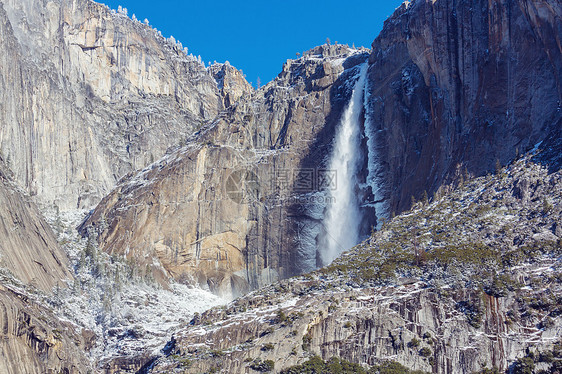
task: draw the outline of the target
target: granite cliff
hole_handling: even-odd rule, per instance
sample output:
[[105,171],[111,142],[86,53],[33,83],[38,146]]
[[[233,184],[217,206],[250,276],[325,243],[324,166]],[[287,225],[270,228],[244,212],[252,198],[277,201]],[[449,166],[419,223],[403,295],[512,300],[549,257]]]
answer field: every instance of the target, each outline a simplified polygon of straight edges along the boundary
[[[367,58],[365,51],[352,50],[346,47],[324,46],[313,50],[297,61],[288,61],[277,79],[222,114],[188,141],[188,145],[178,149],[121,184],[105,198],[81,227],[81,232],[95,235],[104,250],[110,253],[127,254],[143,265],[153,265],[161,280],[171,276],[177,279],[184,274],[193,277],[196,283],[208,285],[213,291],[226,295],[239,295],[275,280],[313,269],[317,266],[315,248],[311,250],[298,241],[299,227],[306,220],[320,219],[306,212],[298,201],[309,201],[315,191],[311,187],[299,193],[291,189],[304,162],[301,155],[317,152],[312,146],[322,136],[325,151],[330,141],[324,133],[333,132],[350,89],[348,79],[357,70],[355,66]],[[325,156],[320,153],[313,158],[321,164]],[[308,161],[308,168],[314,167],[313,161]]]
[[[373,368],[389,357],[411,369],[444,373],[529,368],[556,371],[560,364],[560,191],[562,104],[562,6],[558,0],[418,0],[404,3],[386,23],[370,50],[339,45],[321,45],[286,63],[277,78],[259,89],[251,88],[242,73],[228,63],[206,66],[172,38],[166,39],[146,23],[89,0],[0,0],[0,327],[0,371],[10,373],[241,372],[280,371],[314,358],[314,362],[335,357]],[[362,81],[363,104],[356,111],[360,136],[352,191],[360,204],[359,236],[365,241],[325,269],[321,254],[329,199],[330,166],[335,140],[358,82]],[[228,298],[242,297],[225,307],[192,316],[223,301],[206,291]]]
[[197,58],[186,54],[181,45],[171,39],[164,39],[151,27],[92,1],[2,0],[0,12],[2,57],[0,61],[1,107],[0,151],[14,173],[17,181],[45,208],[56,206],[63,210],[90,208],[108,192],[121,177],[160,158],[168,148],[181,143],[207,120],[214,118],[223,107],[221,94],[214,79]]
[[[185,272],[217,292],[239,294],[281,278],[307,271],[321,265],[318,253],[322,235],[326,235],[323,221],[327,203],[318,189],[303,190],[300,175],[325,169],[336,129],[360,64],[367,58],[366,52],[350,50],[342,46],[323,46],[307,52],[302,58],[287,62],[280,76],[257,92],[241,99],[191,140],[189,146],[121,184],[98,207],[82,228],[83,233],[95,226],[102,247],[108,252],[127,253],[150,262],[158,258],[161,277],[176,277]],[[557,1],[478,2],[418,1],[404,3],[386,23],[368,56],[368,76],[363,114],[362,166],[358,182],[363,218],[361,232],[365,238],[373,226],[411,206],[411,199],[433,194],[440,186],[458,178],[462,172],[479,176],[510,160],[560,130],[561,120],[560,103],[562,99],[559,77],[562,70],[560,39],[561,7]],[[235,204],[229,196],[228,178],[247,183],[255,193],[254,200]],[[281,191],[282,199],[274,198]]]
[[367,107],[376,133],[373,137],[380,152],[383,178],[391,211],[399,212],[409,207],[411,195],[419,200],[425,190],[430,196],[443,183],[458,175],[458,169],[466,169],[475,176],[493,170],[497,160],[503,165],[520,153],[525,153],[553,132],[558,133],[561,123],[562,85],[560,79],[562,71],[561,26],[562,5],[557,1],[483,1],[421,1],[407,2],[386,22],[383,30],[372,46],[370,76],[371,97]]
[[0,158],[0,326],[2,326],[0,344],[0,373],[44,373],[51,372],[84,373],[91,367],[85,353],[91,338],[88,332],[70,322],[59,318],[47,301],[47,296],[57,287],[66,287],[66,282],[73,279],[67,256],[58,244],[51,228],[43,218],[29,196],[25,196],[12,180],[10,171],[5,166]]

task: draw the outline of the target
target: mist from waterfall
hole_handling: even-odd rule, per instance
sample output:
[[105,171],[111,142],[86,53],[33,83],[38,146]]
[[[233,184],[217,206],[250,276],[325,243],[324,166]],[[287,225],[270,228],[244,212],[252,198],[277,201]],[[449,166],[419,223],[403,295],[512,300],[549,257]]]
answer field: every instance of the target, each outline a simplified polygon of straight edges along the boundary
[[368,64],[364,63],[361,67],[358,79],[354,86],[352,96],[343,114],[337,129],[335,141],[331,157],[327,168],[336,173],[336,186],[328,191],[329,195],[327,209],[324,219],[325,234],[319,251],[323,266],[331,263],[339,254],[357,244],[360,239],[361,214],[356,191],[357,181],[356,177],[361,157],[361,148],[360,144],[361,130],[360,120],[364,103],[364,94]]

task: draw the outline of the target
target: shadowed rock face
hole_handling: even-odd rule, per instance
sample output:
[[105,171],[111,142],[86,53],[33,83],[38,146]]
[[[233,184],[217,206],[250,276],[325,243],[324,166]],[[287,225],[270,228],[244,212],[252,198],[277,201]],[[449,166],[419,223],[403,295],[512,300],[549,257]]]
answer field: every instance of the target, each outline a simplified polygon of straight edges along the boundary
[[[367,96],[361,123],[368,136],[361,142],[363,162],[358,178],[364,185],[371,177],[379,184],[358,191],[364,201],[387,204],[387,214],[409,208],[411,195],[418,198],[465,173],[482,174],[542,141],[547,150],[536,157],[555,171],[560,168],[562,7],[558,0],[473,0],[419,0],[402,5],[385,26],[370,52],[336,45],[316,47],[297,60],[288,60],[276,80],[255,92],[240,72],[225,63],[206,68],[177,44],[159,37],[155,30],[88,0],[0,0],[0,161],[9,167],[0,166],[0,268],[5,268],[0,284],[0,372],[8,372],[26,359],[22,372],[86,372],[84,353],[96,338],[90,333],[76,334],[71,325],[59,321],[29,289],[48,291],[69,277],[68,261],[35,206],[67,210],[92,207],[102,200],[79,230],[95,237],[106,252],[125,256],[141,269],[150,269],[163,286],[172,278],[205,285],[218,294],[236,296],[274,281],[315,269],[325,204],[318,202],[317,172],[326,167],[338,122],[351,94],[359,65],[368,61]],[[439,288],[427,289],[420,281],[388,288],[350,287],[348,274],[340,280],[296,279],[291,290],[296,298],[283,307],[304,306],[295,325],[264,334],[262,343],[280,342],[271,352],[257,345],[249,346],[250,355],[276,359],[287,356],[307,339],[313,352],[325,356],[338,355],[357,362],[372,363],[364,357],[394,355],[420,369],[431,370],[430,361],[405,348],[410,338],[426,329],[440,335],[434,350],[437,372],[476,371],[479,352],[485,352],[486,362],[503,368],[523,350],[527,340],[541,333],[547,339],[560,336],[560,323],[540,328],[542,315],[521,316],[521,324],[513,328],[521,340],[514,343],[505,337],[509,310],[525,306],[514,297],[540,295],[514,294],[503,300],[485,296],[484,326],[470,330],[459,302],[482,300],[468,287],[445,299]],[[270,328],[271,304],[288,301],[279,295],[265,296],[263,305],[255,293],[232,308],[236,320],[247,306],[263,307],[263,320],[251,315],[242,328],[235,324],[185,330],[178,342],[179,353],[199,359],[193,370],[208,370],[216,365],[215,357],[190,351],[191,344],[211,341],[216,349],[234,348],[227,365],[233,372],[246,370],[241,346]],[[545,176],[518,180],[512,186],[517,205],[534,204],[533,216],[546,217],[533,197]],[[118,358],[108,364],[108,372],[141,368],[150,357]],[[560,239],[562,225],[559,219],[540,228],[539,237]],[[362,229],[365,233],[385,215],[367,206]],[[293,364],[310,355],[299,348],[283,365]],[[219,310],[206,314],[208,323],[226,318]],[[476,232],[494,237],[497,226]],[[334,313],[332,296],[345,307]],[[529,274],[518,274],[532,280],[541,263]],[[505,248],[521,238],[508,237]],[[352,314],[352,326],[341,325]]]
[[[160,359],[152,373],[168,373],[179,367],[186,373],[208,372],[214,368],[223,373],[245,373],[260,363],[271,359],[275,374],[318,355],[324,359],[338,357],[363,365],[375,365],[388,360],[396,361],[413,370],[436,373],[473,373],[494,367],[499,373],[513,367],[516,360],[525,356],[542,357],[557,344],[555,357],[560,358],[562,323],[562,278],[562,230],[556,230],[562,220],[562,208],[559,204],[549,205],[543,201],[559,201],[562,197],[562,171],[550,174],[546,169],[526,160],[518,160],[497,174],[472,180],[426,205],[418,203],[412,211],[398,216],[365,242],[335,260],[333,265],[306,275],[285,280],[251,293],[221,308],[212,309],[193,319],[189,325],[174,335],[174,355]],[[535,370],[550,369],[545,360],[535,360]],[[414,258],[414,251],[421,250],[426,255],[418,263]]]
[[247,82],[244,75],[240,71],[233,67],[227,62],[223,64],[219,63],[212,64],[209,68],[210,73],[215,79],[222,96],[224,108],[227,108],[235,104],[245,94],[250,94],[253,90],[252,86]]
[[89,361],[85,353],[95,337],[90,333],[85,331],[81,334],[75,330],[76,326],[69,322],[61,321],[49,309],[33,300],[26,292],[22,292],[0,285],[0,322],[2,338],[0,342],[0,373],[24,373],[33,374],[56,373],[67,373],[71,374],[86,373],[91,369]]
[[28,285],[36,287],[48,293],[57,285],[63,285],[66,280],[72,279],[66,254],[62,251],[57,242],[51,228],[44,220],[38,210],[28,197],[24,197],[17,189],[9,176],[10,172],[4,167],[0,158],[0,268],[9,270],[14,277]]
[[381,35],[373,42],[369,74],[371,96],[368,109],[371,113],[383,166],[381,173],[386,181],[386,196],[394,212],[409,208],[411,196],[419,200],[424,190],[431,194],[444,182],[454,177],[461,167],[478,176],[492,170],[497,159],[502,165],[514,158],[517,152],[523,153],[545,138],[548,133],[560,127],[562,94],[561,78],[562,72],[562,12],[560,2],[551,0],[487,1],[419,1],[402,5],[386,23]]

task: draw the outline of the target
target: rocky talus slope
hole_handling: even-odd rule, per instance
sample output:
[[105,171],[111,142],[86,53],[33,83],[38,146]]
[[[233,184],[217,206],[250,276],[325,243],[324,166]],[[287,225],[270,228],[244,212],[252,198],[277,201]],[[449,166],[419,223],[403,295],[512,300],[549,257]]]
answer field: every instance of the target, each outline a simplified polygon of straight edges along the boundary
[[152,373],[176,372],[195,373],[205,372],[246,373],[265,371],[278,372],[317,355],[326,359],[334,356],[365,365],[374,365],[386,360],[396,361],[412,369],[438,373],[477,373],[485,368],[503,370],[532,364],[536,370],[559,367],[562,358],[540,359],[552,351],[562,335],[562,256],[562,210],[558,203],[562,197],[562,172],[548,174],[547,169],[524,159],[497,174],[470,180],[437,196],[430,202],[418,202],[413,209],[393,219],[367,241],[346,253],[329,267],[307,275],[288,280],[252,293],[222,308],[214,309],[194,318],[185,330],[175,335],[170,355],[157,364]]

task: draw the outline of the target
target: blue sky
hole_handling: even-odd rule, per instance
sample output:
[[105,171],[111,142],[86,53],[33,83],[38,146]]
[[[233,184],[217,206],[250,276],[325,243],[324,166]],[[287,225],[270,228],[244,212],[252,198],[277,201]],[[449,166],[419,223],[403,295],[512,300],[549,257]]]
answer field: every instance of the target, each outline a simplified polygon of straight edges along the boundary
[[255,85],[259,76],[263,85],[272,79],[281,71],[282,65],[287,59],[296,57],[296,52],[302,52],[325,42],[327,37],[342,44],[370,47],[371,43],[381,30],[384,22],[402,2],[402,0],[363,0],[347,2],[328,0],[321,1],[299,0],[265,0],[230,1],[218,0],[214,1],[150,0],[100,0],[114,10],[120,5],[128,9],[129,16],[135,15],[140,20],[148,19],[151,25],[161,31],[165,37],[173,36],[189,49],[190,53],[201,56],[206,63],[215,61],[220,62],[228,61],[246,74],[247,80]]

